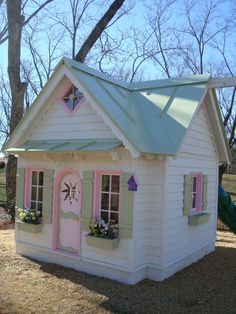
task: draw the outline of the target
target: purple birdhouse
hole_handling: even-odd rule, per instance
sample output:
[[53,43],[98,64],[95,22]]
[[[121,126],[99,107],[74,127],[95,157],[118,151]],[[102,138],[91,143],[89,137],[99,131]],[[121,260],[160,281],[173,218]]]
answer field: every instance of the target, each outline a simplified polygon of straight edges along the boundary
[[129,179],[127,183],[128,183],[128,190],[131,191],[137,191],[138,183],[137,179],[135,175],[132,175]]

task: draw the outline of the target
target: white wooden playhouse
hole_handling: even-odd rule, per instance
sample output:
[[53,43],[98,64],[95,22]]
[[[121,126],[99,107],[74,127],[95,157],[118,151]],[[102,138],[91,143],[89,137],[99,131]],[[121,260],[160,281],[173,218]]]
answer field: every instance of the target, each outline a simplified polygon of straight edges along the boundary
[[[134,284],[145,278],[161,281],[213,251],[215,246],[217,213],[218,170],[219,162],[229,161],[229,154],[214,90],[208,88],[209,77],[204,75],[181,78],[126,84],[93,70],[82,64],[63,58],[44,88],[4,147],[4,151],[18,156],[17,190],[17,208],[31,208],[40,213],[40,223],[34,224],[21,221],[21,216],[16,216],[16,249],[18,253],[33,258],[74,268],[88,273],[113,279],[129,284]],[[117,223],[119,227],[114,240],[89,235],[89,219],[101,217],[107,222]]]

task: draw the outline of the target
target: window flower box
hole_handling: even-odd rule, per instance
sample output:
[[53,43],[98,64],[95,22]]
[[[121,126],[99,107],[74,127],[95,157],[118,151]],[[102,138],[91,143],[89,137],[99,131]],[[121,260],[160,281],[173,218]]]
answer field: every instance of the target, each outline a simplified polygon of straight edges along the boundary
[[42,226],[41,220],[41,216],[40,218],[41,212],[39,211],[37,211],[33,209],[25,208],[16,208],[16,213],[19,219],[20,220],[16,221],[17,228],[21,231],[23,231],[33,233],[40,233],[42,230],[43,224]]
[[200,214],[196,214],[194,215],[188,216],[189,220],[189,225],[192,226],[200,225],[208,222],[210,214],[208,213],[198,213]]
[[21,221],[16,221],[16,225],[18,229],[18,230],[31,233],[38,233],[42,232],[43,225],[41,224],[26,223]]
[[102,249],[109,250],[113,250],[118,248],[119,243],[119,239],[117,238],[112,239],[101,237],[94,236],[90,235],[86,235],[85,237],[87,245]]
[[91,220],[89,224],[90,232],[86,237],[86,241],[87,245],[95,247],[102,249],[111,250],[118,248],[119,243],[118,232],[118,228],[117,224],[113,224],[112,222],[108,223],[107,223],[102,219],[100,218],[95,220]]

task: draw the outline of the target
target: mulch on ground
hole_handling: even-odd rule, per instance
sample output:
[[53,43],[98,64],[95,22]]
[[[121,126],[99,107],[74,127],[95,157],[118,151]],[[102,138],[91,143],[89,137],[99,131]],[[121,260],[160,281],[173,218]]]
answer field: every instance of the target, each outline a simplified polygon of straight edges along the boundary
[[129,286],[113,281],[93,276],[54,264],[42,263],[15,254],[14,229],[8,229],[0,231],[0,313],[20,313],[24,314],[33,313],[107,313],[207,313],[236,313],[236,236],[228,232],[218,232],[215,253],[210,254],[198,262],[162,282],[155,282],[146,280],[134,286]]
[[11,229],[14,228],[14,224],[11,219],[11,217],[6,211],[4,208],[5,207],[0,207],[0,230],[3,230],[11,228]]

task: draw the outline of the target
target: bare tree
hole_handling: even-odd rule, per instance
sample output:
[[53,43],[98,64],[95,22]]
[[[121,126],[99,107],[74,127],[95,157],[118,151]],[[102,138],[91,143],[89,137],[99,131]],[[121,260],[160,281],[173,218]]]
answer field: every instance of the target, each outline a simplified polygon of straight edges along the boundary
[[[38,33],[37,26],[33,25],[35,26],[24,32],[23,44],[29,52],[27,60],[22,58],[21,64],[22,66],[22,76],[28,84],[27,90],[25,94],[25,105],[26,111],[31,104],[33,100],[39,93],[49,78],[56,64],[63,54],[62,50],[60,47],[63,40],[63,33],[44,30],[44,41],[43,52],[37,44],[38,40]],[[38,19],[36,23],[39,23]]]
[[69,37],[70,41],[70,45],[69,45],[71,52],[71,57],[74,58],[76,54],[77,49],[84,39],[83,36],[85,36],[85,29],[90,22],[91,24],[92,16],[88,12],[90,8],[94,6],[96,2],[95,0],[68,0],[68,11],[62,13],[58,11],[55,15],[52,11],[49,16],[56,24],[57,28],[61,26],[65,34]]
[[[21,26],[24,26],[28,24],[35,16],[51,2],[54,0],[48,0],[39,5],[36,6],[38,6],[36,10],[32,13],[31,13],[26,20],[24,17],[23,25]],[[8,23],[9,23],[8,17],[6,17],[5,20],[4,26],[3,26],[1,31],[0,32],[0,45],[7,41],[8,40],[9,32],[9,27]],[[25,5],[28,1],[26,1],[23,4],[21,0],[19,0],[20,4],[22,13]],[[0,7],[3,2],[1,0]],[[3,15],[5,16],[4,12]],[[22,16],[24,16],[23,14]]]
[[[11,91],[11,98],[12,102],[10,120],[10,134],[13,132],[23,115],[24,109],[24,97],[28,83],[21,81],[21,40],[23,27],[28,23],[48,4],[53,0],[48,0],[41,4],[26,20],[23,14],[24,6],[20,0],[7,0],[7,35],[2,37],[2,42],[8,39],[8,73]],[[114,0],[106,12],[95,26],[77,54],[76,59],[83,63],[87,55],[103,31],[120,8],[125,0]],[[14,217],[15,197],[16,175],[16,166],[17,160],[13,155],[9,155],[7,169],[7,208]],[[40,60],[40,56],[34,48],[30,40],[28,42],[31,46],[31,51],[36,71],[40,69],[37,66],[37,60]],[[74,3],[75,7],[73,12],[76,13],[77,9],[78,1],[70,1],[71,4]],[[75,19],[74,24],[75,28],[79,22],[79,21]],[[84,1],[89,5],[93,0]],[[48,74],[48,68],[43,70]],[[40,64],[43,65],[42,59]]]
[[80,62],[84,62],[86,57],[91,49],[108,25],[109,23],[115,15],[116,13],[121,7],[125,1],[126,0],[114,0],[106,12],[101,18],[95,26],[81,47],[75,57],[75,61],[76,60]]
[[172,10],[173,4],[177,1],[173,0],[156,0],[150,5],[146,2],[147,14],[147,24],[149,27],[149,31],[152,42],[153,43],[151,49],[152,53],[151,58],[158,69],[162,73],[169,78],[171,77],[171,72],[173,71],[175,64],[172,60],[176,60],[176,55],[173,59],[173,55],[176,50],[176,44],[174,38],[169,34],[173,33],[172,26],[170,22],[173,17]]
[[[219,89],[218,92],[219,97],[218,98],[220,103],[223,119],[223,121],[228,137],[229,146],[232,148],[235,143],[236,139],[236,110],[235,106],[236,94],[236,86],[228,90],[224,91],[224,89]],[[229,58],[230,49],[228,46],[228,42],[230,39],[230,33],[229,35],[230,29],[228,28],[224,30],[223,35],[220,42],[215,41],[212,45],[219,53],[223,60],[223,67],[224,71],[223,75],[235,76],[236,70],[236,64]]]
[[10,130],[10,124],[11,104],[11,93],[9,84],[8,84],[4,78],[3,74],[1,75],[0,84],[0,105],[1,103],[0,110],[0,139],[3,143],[8,138]]
[[[45,5],[51,2],[53,0],[49,0],[43,3],[37,10],[33,12],[31,16],[26,20],[22,14],[22,2],[19,0],[7,0],[7,26],[8,34],[4,38],[8,39],[8,73],[11,92],[11,103],[10,126],[10,134],[12,133],[19,122],[23,116],[24,106],[24,95],[27,87],[27,83],[21,81],[20,72],[21,48],[21,44],[22,30],[24,25],[29,22],[32,17],[45,7]],[[15,197],[16,175],[17,159],[13,154],[8,156],[6,183],[7,201],[7,208],[11,213],[14,217],[15,203]]]
[[[22,82],[20,76],[20,63],[21,41],[22,30],[24,22],[24,18],[21,14],[21,1],[13,0],[8,0],[7,3],[8,29],[8,35],[9,39],[8,46],[8,73],[11,91],[12,103],[11,109],[10,124],[10,134],[11,134],[19,122],[23,115],[24,94],[27,86],[26,83]],[[16,173],[17,159],[13,154],[8,156],[6,184],[7,198],[7,207],[9,211],[13,214],[14,213],[15,197]]]
[[[180,27],[176,28],[176,35],[178,38],[178,49],[183,61],[183,65],[186,70],[190,70],[190,73],[198,74],[202,74],[203,72],[208,70],[209,56],[211,52],[212,43],[218,40],[229,26],[230,18],[226,21],[220,18],[219,13],[219,8],[220,2],[211,0],[203,3],[201,6],[197,1],[186,1],[184,6],[185,26],[181,28]],[[195,12],[201,12],[198,14]]]

